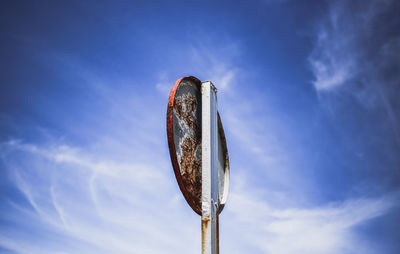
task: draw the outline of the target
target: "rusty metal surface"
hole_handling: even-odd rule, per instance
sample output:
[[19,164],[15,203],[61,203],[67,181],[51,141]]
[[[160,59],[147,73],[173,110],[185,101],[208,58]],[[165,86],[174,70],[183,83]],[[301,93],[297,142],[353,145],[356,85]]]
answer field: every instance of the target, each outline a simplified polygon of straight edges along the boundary
[[[190,76],[181,78],[175,83],[171,91],[168,102],[167,117],[167,132],[170,155],[176,178],[181,191],[189,205],[197,214],[201,215],[201,190],[202,186],[201,155],[201,81],[194,77]],[[219,141],[218,168],[219,198],[218,215],[222,210],[226,201],[229,180],[229,162],[225,136],[220,118],[218,113],[218,135]]]
[[209,216],[207,217],[202,217],[201,221],[202,235],[202,249],[203,251],[206,247],[207,242],[207,235],[206,235],[209,230],[208,229],[210,226],[211,222],[211,218]]
[[170,151],[171,160],[174,168],[174,172],[180,188],[186,200],[195,212],[201,215],[201,81],[193,77],[185,77],[178,80],[175,84],[171,92],[168,104],[167,117],[167,124],[168,140]]
[[[203,251],[206,247],[206,241],[207,235],[206,235],[209,230],[208,229],[211,225],[211,221],[210,217],[202,217],[201,221],[202,235],[202,249]],[[216,253],[219,254],[219,217],[220,216],[216,215]]]

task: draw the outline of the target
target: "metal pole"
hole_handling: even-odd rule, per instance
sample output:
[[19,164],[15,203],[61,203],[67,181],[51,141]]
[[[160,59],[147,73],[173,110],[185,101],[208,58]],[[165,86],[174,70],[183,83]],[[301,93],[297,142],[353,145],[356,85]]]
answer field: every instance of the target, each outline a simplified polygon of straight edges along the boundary
[[217,115],[217,102],[216,89],[210,81],[202,82],[201,93],[202,91],[202,254],[217,254],[219,250],[217,206],[218,206],[218,174],[217,163],[218,147],[217,140],[218,136]]

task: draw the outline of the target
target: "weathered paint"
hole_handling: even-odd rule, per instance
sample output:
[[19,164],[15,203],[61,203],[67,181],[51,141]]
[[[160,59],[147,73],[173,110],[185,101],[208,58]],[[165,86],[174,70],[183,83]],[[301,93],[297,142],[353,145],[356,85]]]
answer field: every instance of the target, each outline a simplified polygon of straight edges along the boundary
[[180,188],[187,202],[195,212],[201,215],[201,107],[201,97],[200,93],[201,85],[201,81],[194,77],[185,77],[178,80],[174,85],[171,91],[168,103],[167,116],[167,131],[170,154],[174,172]]

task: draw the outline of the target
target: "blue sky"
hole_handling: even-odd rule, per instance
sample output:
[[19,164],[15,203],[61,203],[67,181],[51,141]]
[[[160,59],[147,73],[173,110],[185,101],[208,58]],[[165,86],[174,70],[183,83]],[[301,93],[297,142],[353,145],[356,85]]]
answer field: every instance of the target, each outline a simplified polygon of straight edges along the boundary
[[0,11],[0,252],[25,254],[70,253],[199,253],[201,249],[200,217],[186,204],[175,180],[168,152],[165,122],[168,94],[174,82],[182,76],[193,75],[202,80],[212,80],[218,89],[218,103],[227,138],[231,169],[231,187],[227,204],[220,218],[221,253],[315,254],[400,253],[400,100],[400,33],[399,2],[394,0],[340,1],[251,0],[247,1],[98,1],[94,2],[70,1],[2,2]]

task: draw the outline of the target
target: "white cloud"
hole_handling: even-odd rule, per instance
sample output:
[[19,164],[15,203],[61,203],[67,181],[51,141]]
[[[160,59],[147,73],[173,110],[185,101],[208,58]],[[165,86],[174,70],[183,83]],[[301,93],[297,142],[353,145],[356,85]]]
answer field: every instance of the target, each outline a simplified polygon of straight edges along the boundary
[[341,62],[337,62],[329,56],[328,58],[322,61],[319,60],[311,61],[314,73],[316,77],[314,84],[317,90],[328,90],[336,87],[342,85],[351,78],[352,64],[348,63]]
[[[0,244],[4,247],[20,253],[74,253],[78,252],[93,253],[165,253],[165,251],[177,253],[195,253],[200,251],[200,228],[199,219],[184,202],[168,167],[154,161],[139,165],[133,161],[122,163],[108,158],[106,154],[81,149],[59,144],[41,146],[23,143],[17,140],[1,144],[0,151],[7,169],[14,173],[16,185],[35,210],[32,210],[20,204],[14,204],[14,212],[19,216],[12,222],[39,234],[43,231],[58,235],[65,240],[53,239],[48,235],[35,241],[20,233],[0,231]],[[362,250],[362,253],[379,253],[373,249],[368,249],[368,244],[357,237],[355,227],[384,214],[399,202],[397,195],[374,198],[352,198],[344,201],[319,206],[303,207],[273,207],[269,199],[263,199],[265,190],[256,190],[248,185],[246,178],[239,176],[240,181],[232,187],[228,204],[221,218],[221,240],[224,253],[241,253],[250,247],[261,253],[279,254],[292,253],[352,253]],[[73,244],[87,246],[74,249]],[[71,244],[62,244],[63,240]]]
[[[93,253],[164,253],[166,248],[175,253],[193,253],[187,250],[197,245],[197,239],[192,236],[200,233],[195,231],[197,224],[186,225],[189,213],[181,212],[183,199],[177,197],[171,177],[167,172],[171,170],[149,164],[121,163],[105,159],[103,155],[97,155],[75,148],[64,146],[41,147],[14,142],[1,144],[2,156],[7,149],[9,154],[19,153],[23,163],[7,158],[6,165],[8,169],[12,168],[16,185],[33,208],[33,212],[29,209],[20,205],[16,204],[21,219],[13,222],[40,234],[41,231],[62,235],[74,242],[90,245]],[[19,253],[54,253],[46,238],[33,242],[28,238],[17,233],[1,231],[2,240],[0,244]],[[71,247],[59,243],[56,251],[68,253],[75,253]],[[38,225],[34,228],[30,228],[27,220],[34,220]],[[29,168],[24,167],[25,163],[30,164]]]
[[[390,126],[395,140],[400,144],[399,119],[398,102],[398,84],[400,80],[400,76],[396,70],[400,65],[400,61],[397,53],[400,46],[400,37],[395,28],[399,22],[399,17],[397,13],[396,1],[390,0],[382,1],[374,0],[366,1],[338,1],[330,3],[330,12],[328,17],[319,28],[314,48],[309,57],[310,66],[315,78],[313,84],[321,100],[325,100],[329,108],[340,105],[344,96],[352,97],[356,103],[361,105],[370,112],[375,113],[375,117],[380,118],[386,116],[383,124]],[[333,102],[328,102],[328,96],[339,95]]]
[[320,206],[305,208],[287,208],[277,209],[272,207],[265,201],[247,189],[236,189],[230,199],[230,207],[228,217],[231,226],[227,226],[226,230],[232,230],[239,227],[241,233],[232,242],[234,246],[240,240],[245,242],[250,246],[254,246],[265,253],[275,254],[296,253],[379,253],[379,250],[371,248],[368,243],[359,238],[356,231],[357,226],[382,215],[398,204],[399,199],[397,194],[379,198],[356,198]]
[[[395,19],[388,13],[392,8],[394,1],[390,0],[384,1],[370,0],[358,2],[351,4],[345,1],[341,1],[330,3],[330,7],[329,14],[325,22],[321,22],[316,39],[315,47],[309,58],[310,65],[315,77],[313,84],[317,90],[324,91],[328,91],[340,87],[355,78],[359,82],[363,82],[366,87],[370,86],[366,83],[372,83],[376,80],[363,80],[367,77],[370,79],[377,73],[379,73],[378,67],[384,62],[391,61],[392,64],[397,61],[386,57],[386,59],[376,59],[373,56],[381,51],[386,47],[387,43],[393,40],[389,37],[384,37],[382,34],[376,33],[376,29],[387,29]],[[394,38],[398,38],[397,34],[393,34]],[[384,19],[380,18],[385,15]]]
[[358,66],[357,59],[357,51],[354,50],[355,44],[354,37],[338,24],[338,11],[335,7],[331,11],[327,24],[322,25],[318,34],[315,47],[309,59],[314,76],[315,76],[314,87],[318,90],[324,91],[333,89],[339,87],[344,84],[356,74]]

